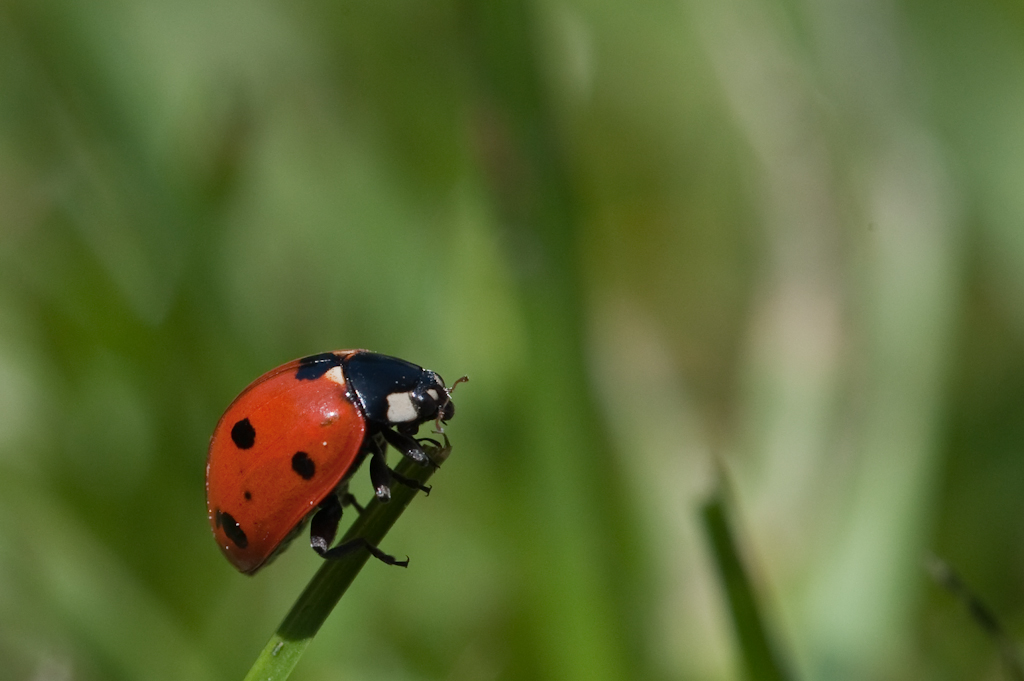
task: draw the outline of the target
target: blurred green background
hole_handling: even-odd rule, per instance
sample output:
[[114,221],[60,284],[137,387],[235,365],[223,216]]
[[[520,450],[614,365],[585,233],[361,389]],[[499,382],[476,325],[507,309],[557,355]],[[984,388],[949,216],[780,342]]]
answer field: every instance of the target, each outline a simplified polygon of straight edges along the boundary
[[[676,3],[366,0],[235,1],[0,0],[0,679],[240,679],[320,560],[300,542],[254,579],[236,574],[218,552],[207,527],[203,484],[207,440],[224,407],[253,377],[292,358],[336,348],[369,347],[472,382],[458,390],[451,459],[382,545],[413,560],[407,571],[370,563],[297,667],[294,679],[609,680],[737,679],[743,671],[697,514],[721,460],[732,478],[741,538],[778,638],[800,679],[1003,679],[996,647],[921,567],[928,550],[947,558],[1016,635],[1024,626],[1024,11],[1017,2],[730,0]],[[363,476],[353,489],[365,501],[371,488]]]

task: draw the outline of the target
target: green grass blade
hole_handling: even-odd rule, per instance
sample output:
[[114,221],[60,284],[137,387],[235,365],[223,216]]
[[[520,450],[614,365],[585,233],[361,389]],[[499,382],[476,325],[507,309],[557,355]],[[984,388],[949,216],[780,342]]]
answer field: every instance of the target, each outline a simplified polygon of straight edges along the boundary
[[[337,560],[325,561],[300,596],[275,633],[268,642],[245,677],[245,681],[282,681],[288,677],[326,619],[371,555],[363,549]],[[377,546],[418,492],[405,485],[398,483],[392,486],[392,499],[384,505],[375,498],[344,535],[340,543],[363,536],[373,545]],[[395,469],[399,475],[424,483],[430,478],[435,469],[431,467],[422,467],[404,458]],[[428,454],[439,466],[447,458],[450,448],[446,443],[445,448],[425,448]]]
[[993,610],[986,604],[947,562],[935,555],[931,555],[926,558],[925,566],[934,581],[959,600],[978,627],[995,643],[998,648],[1008,676],[1012,681],[1024,681],[1024,667],[1015,641],[1008,633]]
[[721,492],[717,492],[701,509],[703,525],[713,553],[719,577],[725,592],[748,678],[752,681],[785,681],[789,678],[771,641],[766,628],[752,583],[740,557],[726,511]]

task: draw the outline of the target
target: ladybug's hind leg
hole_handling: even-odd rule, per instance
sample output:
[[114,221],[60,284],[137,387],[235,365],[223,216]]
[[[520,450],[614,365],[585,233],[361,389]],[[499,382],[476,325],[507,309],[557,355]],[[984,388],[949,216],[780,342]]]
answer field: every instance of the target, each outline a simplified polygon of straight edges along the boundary
[[322,556],[327,552],[330,546],[334,541],[342,514],[342,506],[336,494],[332,493],[321,503],[318,511],[314,514],[310,524],[310,546]]
[[363,547],[371,553],[374,557],[388,565],[396,565],[404,567],[408,565],[408,558],[404,560],[399,560],[375,547],[362,537],[351,540],[333,548],[329,548],[334,540],[342,514],[342,505],[336,494],[331,494],[320,504],[320,508],[313,517],[310,527],[311,546],[322,558],[331,560],[340,558]]

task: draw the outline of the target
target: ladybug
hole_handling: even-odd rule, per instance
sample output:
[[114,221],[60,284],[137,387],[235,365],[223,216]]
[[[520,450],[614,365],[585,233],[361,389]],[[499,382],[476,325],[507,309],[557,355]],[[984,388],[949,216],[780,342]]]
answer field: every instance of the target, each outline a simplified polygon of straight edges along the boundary
[[387,466],[384,456],[387,444],[421,465],[432,465],[421,444],[433,440],[414,438],[420,425],[434,420],[439,428],[454,416],[455,407],[443,380],[434,372],[401,359],[363,350],[341,350],[306,357],[283,365],[259,377],[234,400],[219,421],[211,437],[206,474],[208,518],[219,548],[237,570],[251,575],[272,560],[300,532],[310,516],[311,547],[325,559],[338,558],[362,547],[387,564],[405,565],[408,561],[399,561],[360,538],[331,548],[345,504],[361,509],[347,490],[349,478],[368,455],[370,459],[370,478],[378,499],[389,501],[394,480],[428,492],[428,488],[398,475]]

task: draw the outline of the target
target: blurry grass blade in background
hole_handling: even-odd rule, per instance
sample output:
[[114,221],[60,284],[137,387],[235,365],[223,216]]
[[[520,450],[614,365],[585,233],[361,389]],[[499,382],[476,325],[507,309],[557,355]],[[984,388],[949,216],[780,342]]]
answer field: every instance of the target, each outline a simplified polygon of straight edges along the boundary
[[761,608],[747,569],[743,564],[736,542],[735,534],[729,522],[723,494],[719,489],[701,508],[703,526],[714,558],[721,584],[727,600],[735,631],[739,649],[749,681],[789,681],[777,648],[772,641],[764,621]]
[[1024,669],[1016,642],[1008,634],[993,611],[969,587],[949,564],[937,556],[931,555],[926,558],[925,566],[934,581],[958,599],[965,607],[974,621],[997,645],[1008,674],[1012,681],[1024,681]]
[[572,183],[538,54],[538,7],[524,0],[460,1],[471,65],[475,65],[478,160],[517,281],[528,347],[530,399],[525,403],[517,461],[519,531],[515,539],[522,562],[525,615],[532,630],[527,650],[538,659],[538,674],[562,681],[609,681],[646,676],[644,629],[629,624],[637,621],[643,550],[638,546],[628,504],[623,497],[617,467],[596,402],[585,361],[585,311],[580,204]]

